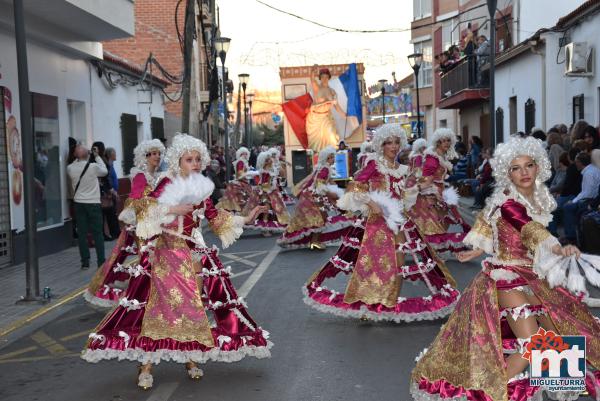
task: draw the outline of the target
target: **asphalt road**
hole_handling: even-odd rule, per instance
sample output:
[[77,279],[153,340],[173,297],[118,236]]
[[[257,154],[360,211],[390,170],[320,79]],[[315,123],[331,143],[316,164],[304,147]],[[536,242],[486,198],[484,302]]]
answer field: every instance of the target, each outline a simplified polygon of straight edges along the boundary
[[[154,388],[145,392],[136,387],[137,363],[112,361],[90,364],[80,359],[79,355],[88,335],[105,314],[89,306],[81,299],[77,299],[50,315],[15,334],[12,342],[0,350],[0,401],[168,401],[191,400],[214,401],[409,401],[409,379],[416,355],[433,340],[443,321],[402,324],[361,322],[320,313],[303,304],[300,288],[308,278],[336,249],[330,248],[324,252],[311,252],[307,250],[281,251],[275,246],[275,237],[266,238],[250,233],[224,252],[223,260],[232,266],[234,285],[243,292],[249,291],[246,297],[250,313],[261,326],[270,332],[274,344],[271,359],[258,360],[249,358],[237,363],[210,363],[204,366],[205,376],[201,381],[190,381],[182,364],[164,362],[154,368]],[[448,266],[462,290],[481,267],[475,262],[464,264],[450,261]],[[405,291],[417,291],[407,284]],[[341,288],[346,281],[342,280],[336,284]]]

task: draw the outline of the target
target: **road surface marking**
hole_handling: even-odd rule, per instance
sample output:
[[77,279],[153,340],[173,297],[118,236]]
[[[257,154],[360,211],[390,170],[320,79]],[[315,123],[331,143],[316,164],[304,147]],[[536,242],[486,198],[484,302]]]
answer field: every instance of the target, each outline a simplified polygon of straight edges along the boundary
[[12,324],[6,327],[0,328],[0,338],[5,336],[10,333],[26,325],[34,320],[51,311],[63,305],[80,296],[84,292],[87,287],[87,285],[83,287],[76,290],[62,298],[55,303],[51,303],[35,311],[27,316],[23,318],[18,320]]
[[69,354],[56,355],[52,355],[40,356],[30,357],[18,358],[12,359],[0,360],[0,364],[14,363],[29,362],[35,362],[47,360],[52,360],[65,358],[72,357],[80,357],[81,353],[67,353]]
[[231,274],[230,277],[231,278],[232,278],[248,274],[252,272],[253,271],[252,269],[248,269],[240,272]]
[[41,330],[34,333],[31,337],[36,343],[46,349],[53,355],[60,355],[68,353],[68,350],[62,345],[53,339],[46,333],[42,330]]
[[38,346],[30,346],[25,348],[24,348],[14,351],[4,354],[0,355],[0,360],[8,359],[9,358],[23,354],[38,349]]
[[240,288],[238,292],[240,296],[245,298],[247,296],[254,286],[269,267],[281,249],[278,245],[275,245],[268,253],[258,266]]
[[166,383],[162,383],[153,390],[152,391],[152,395],[146,401],[168,401],[175,391],[180,384],[176,382],[168,382]]
[[90,329],[76,333],[69,335],[63,337],[59,339],[61,342],[65,342],[76,338],[83,337],[85,336],[86,337],[95,329],[92,327]]
[[257,265],[257,263],[248,260],[240,257],[230,254],[223,257],[226,258],[230,260],[231,261],[237,262],[252,267],[256,267]]

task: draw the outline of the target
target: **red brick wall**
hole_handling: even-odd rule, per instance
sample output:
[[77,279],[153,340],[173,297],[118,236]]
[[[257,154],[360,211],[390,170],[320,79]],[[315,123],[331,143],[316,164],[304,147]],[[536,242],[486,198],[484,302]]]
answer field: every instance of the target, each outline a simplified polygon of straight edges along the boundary
[[[178,0],[135,0],[135,36],[130,38],[103,42],[104,50],[114,54],[126,60],[142,66],[151,52],[160,63],[170,74],[180,76],[183,66],[183,61],[175,25],[175,11]],[[182,115],[182,105],[181,101],[175,103],[168,101],[165,108],[167,112],[178,116]],[[178,22],[182,35],[185,16],[185,1],[183,1],[178,10]],[[180,85],[170,85],[167,89],[168,93],[178,92]],[[154,67],[153,73],[160,76],[160,72]]]

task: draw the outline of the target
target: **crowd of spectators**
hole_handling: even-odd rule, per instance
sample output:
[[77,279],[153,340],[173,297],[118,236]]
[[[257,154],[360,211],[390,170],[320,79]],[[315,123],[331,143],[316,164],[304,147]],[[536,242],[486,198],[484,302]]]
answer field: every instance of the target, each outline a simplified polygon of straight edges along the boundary
[[[527,134],[522,132],[516,133],[521,136],[530,135],[545,143],[552,169],[552,177],[546,183],[557,202],[557,208],[553,214],[553,219],[549,227],[551,232],[560,239],[561,243],[578,245],[587,252],[600,253],[600,129],[580,120],[569,128],[564,124],[559,124],[546,131],[535,127]],[[494,183],[489,159],[493,156],[493,149],[483,148],[479,137],[471,137],[468,149],[460,140],[455,147],[459,156],[452,175],[448,178],[449,182],[457,186],[462,194],[474,196],[475,200],[472,209],[482,209],[486,199],[491,193]]]

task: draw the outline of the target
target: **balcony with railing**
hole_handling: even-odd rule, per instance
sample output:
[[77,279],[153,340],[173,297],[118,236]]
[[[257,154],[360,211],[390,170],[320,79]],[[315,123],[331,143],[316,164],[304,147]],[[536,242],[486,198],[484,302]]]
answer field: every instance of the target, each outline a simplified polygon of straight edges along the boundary
[[481,102],[489,98],[489,72],[485,67],[487,60],[487,56],[478,56],[474,55],[465,57],[447,71],[441,76],[440,91],[440,100],[438,107],[444,109],[454,109],[461,108]]

